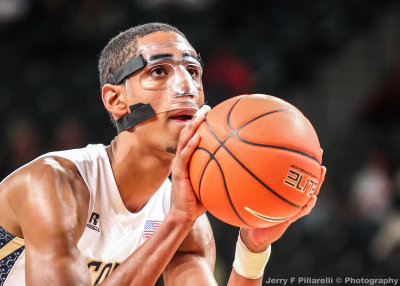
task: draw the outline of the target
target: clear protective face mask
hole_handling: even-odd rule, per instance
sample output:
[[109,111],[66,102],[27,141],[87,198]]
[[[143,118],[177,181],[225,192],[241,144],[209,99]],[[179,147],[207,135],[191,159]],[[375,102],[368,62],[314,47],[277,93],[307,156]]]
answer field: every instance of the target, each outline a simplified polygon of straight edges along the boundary
[[[108,83],[117,84],[124,81],[126,93],[131,96],[134,93],[129,88],[135,84],[140,84],[142,89],[155,92],[143,102],[130,106],[130,113],[122,117],[122,121],[126,121],[120,129],[117,122],[118,132],[125,130],[155,115],[161,113],[179,109],[192,109],[196,112],[202,104],[204,99],[202,81],[202,66],[201,62],[193,48],[187,42],[162,42],[162,43],[145,46],[139,51],[139,55],[133,58],[115,70],[108,78]],[[124,118],[126,116],[135,118],[135,120]],[[137,74],[137,77],[128,77],[133,74]]]

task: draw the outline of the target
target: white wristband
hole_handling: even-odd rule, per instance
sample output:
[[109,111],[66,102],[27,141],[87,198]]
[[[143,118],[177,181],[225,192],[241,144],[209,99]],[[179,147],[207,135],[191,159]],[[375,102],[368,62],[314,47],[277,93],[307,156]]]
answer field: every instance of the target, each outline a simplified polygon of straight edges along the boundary
[[236,246],[235,258],[233,263],[233,267],[236,272],[242,276],[251,279],[258,279],[263,275],[265,267],[269,259],[271,252],[271,245],[265,250],[259,253],[255,253],[249,250],[243,242],[239,233],[238,240]]

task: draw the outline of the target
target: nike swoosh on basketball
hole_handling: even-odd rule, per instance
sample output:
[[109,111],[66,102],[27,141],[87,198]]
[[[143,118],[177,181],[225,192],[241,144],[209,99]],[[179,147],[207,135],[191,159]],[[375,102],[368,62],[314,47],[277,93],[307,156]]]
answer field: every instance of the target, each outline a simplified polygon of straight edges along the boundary
[[283,222],[290,218],[290,217],[279,218],[271,217],[267,216],[249,208],[249,207],[246,206],[243,208],[251,214],[263,220],[270,222]]

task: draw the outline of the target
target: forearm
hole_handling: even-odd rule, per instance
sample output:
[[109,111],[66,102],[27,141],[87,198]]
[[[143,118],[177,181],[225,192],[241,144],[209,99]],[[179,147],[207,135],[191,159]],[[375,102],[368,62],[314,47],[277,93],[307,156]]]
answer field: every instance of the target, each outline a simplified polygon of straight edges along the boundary
[[178,212],[171,212],[166,218],[158,230],[140,247],[121,264],[101,285],[154,285],[158,278],[162,273],[169,262],[174,255],[181,243],[189,232],[193,224],[190,220],[187,220],[185,216]]
[[181,253],[178,251],[175,255],[173,259],[167,267],[163,274],[164,281],[164,285],[169,286],[180,286],[184,285],[197,286],[217,286],[213,273],[213,271],[207,261],[207,257],[202,257],[196,254],[185,253]]

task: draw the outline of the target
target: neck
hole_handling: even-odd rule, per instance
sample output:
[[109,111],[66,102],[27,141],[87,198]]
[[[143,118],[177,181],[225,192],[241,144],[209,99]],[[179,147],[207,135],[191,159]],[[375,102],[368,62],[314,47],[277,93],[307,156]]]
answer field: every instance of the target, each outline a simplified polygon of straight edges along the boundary
[[121,132],[107,148],[107,151],[117,186],[124,204],[130,212],[138,212],[148,201],[151,197],[158,189],[170,174],[173,155],[165,152],[162,154],[149,150],[144,149],[137,139],[136,143],[134,138],[122,138],[125,134]]

